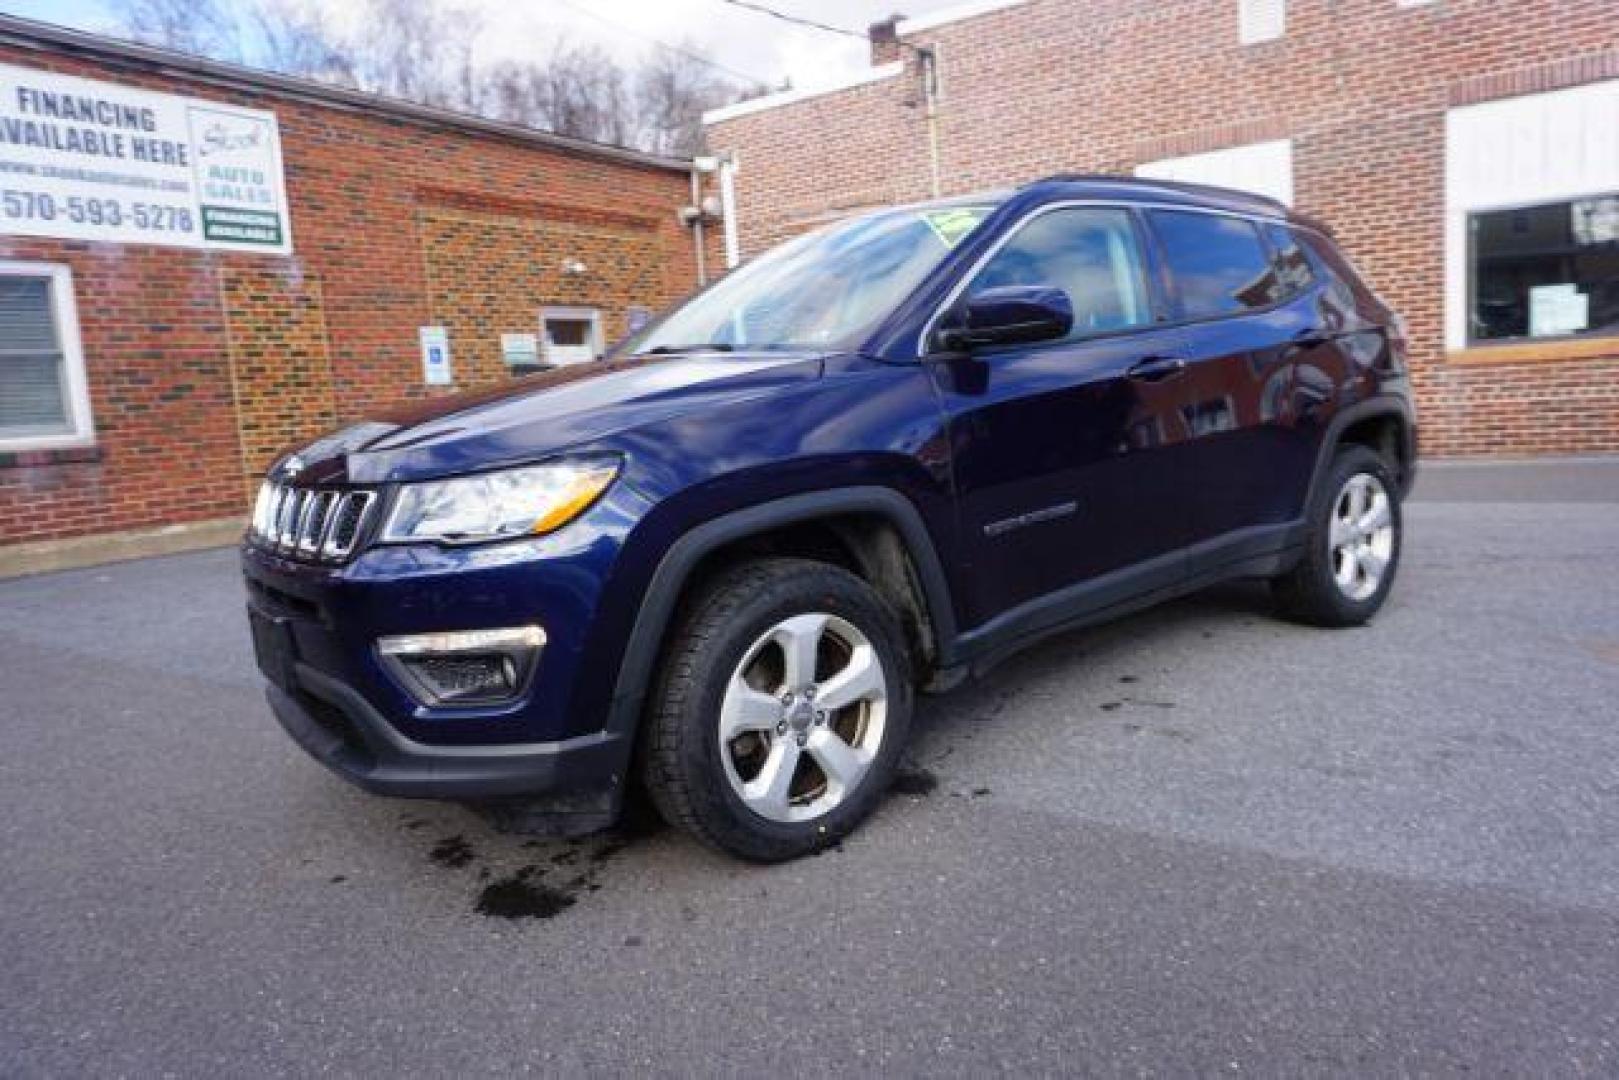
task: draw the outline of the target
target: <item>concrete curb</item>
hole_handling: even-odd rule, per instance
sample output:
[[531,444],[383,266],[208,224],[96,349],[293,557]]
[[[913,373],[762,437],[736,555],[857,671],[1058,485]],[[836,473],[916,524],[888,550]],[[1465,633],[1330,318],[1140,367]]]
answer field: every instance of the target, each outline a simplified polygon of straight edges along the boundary
[[0,547],[0,579],[93,566],[119,561],[233,545],[239,540],[246,525],[245,517],[231,517],[108,534],[18,544]]

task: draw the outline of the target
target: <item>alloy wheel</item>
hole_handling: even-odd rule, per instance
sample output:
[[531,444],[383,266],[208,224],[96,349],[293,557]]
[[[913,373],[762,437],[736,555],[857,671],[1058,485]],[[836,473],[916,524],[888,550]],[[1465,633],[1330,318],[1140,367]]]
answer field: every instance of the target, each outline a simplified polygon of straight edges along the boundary
[[1352,601],[1361,602],[1376,594],[1393,556],[1395,531],[1391,500],[1382,482],[1370,473],[1357,473],[1350,477],[1338,494],[1331,517],[1329,542],[1334,579],[1341,592]]
[[773,822],[803,822],[829,813],[853,792],[878,757],[884,736],[888,690],[882,663],[869,638],[849,621],[827,613],[805,613],[785,619],[766,631],[750,646],[727,684],[718,720],[721,757],[731,789],[751,811]]

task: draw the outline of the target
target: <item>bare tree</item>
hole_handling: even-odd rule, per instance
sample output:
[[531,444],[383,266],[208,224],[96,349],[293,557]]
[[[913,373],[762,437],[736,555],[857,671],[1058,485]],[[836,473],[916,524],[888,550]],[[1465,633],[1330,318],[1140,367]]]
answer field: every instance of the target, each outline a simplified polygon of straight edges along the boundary
[[490,69],[483,81],[482,105],[486,115],[583,139],[627,145],[633,143],[638,123],[628,74],[607,52],[594,45],[577,46],[559,39],[542,62],[503,61]]
[[692,44],[682,43],[680,47],[653,51],[635,74],[635,94],[639,146],[652,152],[680,156],[696,155],[703,147],[702,115],[704,111],[737,100],[745,89],[718,75]]
[[476,102],[476,77],[473,67],[474,44],[482,28],[477,17],[466,8],[438,4],[431,0],[368,0],[362,20],[363,29],[348,46],[359,86],[384,94],[431,105],[470,109]]
[[330,24],[324,9],[310,0],[260,0],[250,9],[249,16],[256,30],[258,54],[254,59],[268,69],[339,85],[358,86],[353,57],[347,44]]
[[361,0],[353,32],[338,28],[321,0],[239,0],[229,9],[230,0],[113,0],[127,32],[139,40],[422,103],[465,111],[588,140],[635,147],[667,155],[691,155],[702,147],[702,111],[764,91],[723,78],[694,45],[655,48],[638,64],[624,65],[597,44],[575,44],[559,36],[539,59],[478,64],[476,49],[482,25],[471,9],[434,0]]
[[124,0],[121,12],[124,28],[131,38],[139,42],[190,53],[225,59],[240,59],[240,43],[234,22],[221,0]]

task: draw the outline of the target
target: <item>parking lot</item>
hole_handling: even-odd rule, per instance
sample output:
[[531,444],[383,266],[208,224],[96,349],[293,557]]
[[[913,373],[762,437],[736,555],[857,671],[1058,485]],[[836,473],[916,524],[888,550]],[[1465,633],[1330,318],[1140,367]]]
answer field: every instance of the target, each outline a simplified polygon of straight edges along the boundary
[[1614,1073],[1619,1053],[1619,462],[1429,467],[1408,513],[1405,561],[1390,604],[1371,628],[1327,633],[1272,621],[1263,588],[1234,585],[1099,629],[1053,639],[951,696],[923,700],[910,770],[879,816],[838,850],[774,869],[730,863],[666,829],[639,828],[571,843],[497,835],[460,807],[379,800],[352,790],[304,758],[269,717],[252,664],[232,551],[218,551],[0,582],[0,1072],[8,1075],[541,1072],[761,1073],[1058,1071]]

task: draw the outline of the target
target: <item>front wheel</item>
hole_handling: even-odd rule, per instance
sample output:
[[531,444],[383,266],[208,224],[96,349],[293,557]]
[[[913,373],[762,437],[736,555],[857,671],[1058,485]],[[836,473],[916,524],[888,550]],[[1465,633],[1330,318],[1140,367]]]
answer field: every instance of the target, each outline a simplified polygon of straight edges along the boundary
[[643,780],[660,814],[707,844],[738,857],[765,862],[783,861],[818,849],[844,836],[874,809],[892,779],[908,733],[913,698],[902,630],[892,611],[865,582],[840,568],[806,560],[773,558],[743,564],[710,583],[691,606],[668,644],[652,702],[642,759]]
[[1397,484],[1386,460],[1365,446],[1351,445],[1338,449],[1309,514],[1305,553],[1296,567],[1273,582],[1274,594],[1284,615],[1309,624],[1338,627],[1364,624],[1380,609],[1392,585],[1399,560],[1403,524]]

